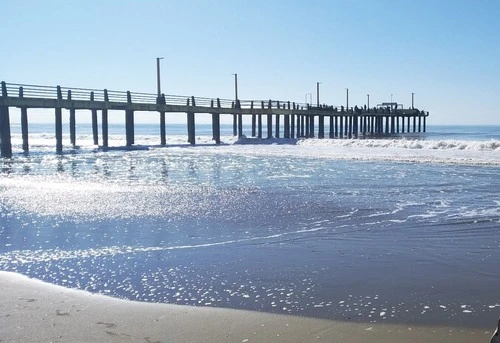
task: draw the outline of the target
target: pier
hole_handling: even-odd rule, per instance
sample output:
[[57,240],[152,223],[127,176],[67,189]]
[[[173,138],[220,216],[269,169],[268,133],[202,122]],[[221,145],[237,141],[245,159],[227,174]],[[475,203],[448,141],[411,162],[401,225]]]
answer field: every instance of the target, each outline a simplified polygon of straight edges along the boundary
[[[328,138],[332,139],[353,138],[382,137],[405,133],[426,131],[426,119],[429,113],[412,108],[407,109],[399,108],[397,104],[383,104],[373,108],[317,105],[275,100],[234,100],[188,96],[161,95],[145,93],[50,86],[31,85],[8,83],[2,81],[0,99],[0,157],[10,158],[12,153],[10,117],[9,108],[19,108],[21,113],[22,148],[24,152],[29,152],[28,109],[53,109],[55,126],[55,149],[59,154],[63,149],[62,120],[62,109],[69,110],[70,145],[76,146],[76,110],[87,110],[91,112],[93,143],[108,148],[108,110],[124,111],[126,146],[134,146],[134,128],[135,112],[157,112],[159,117],[159,143],[166,146],[166,113],[185,113],[187,120],[187,143],[194,145],[196,132],[196,115],[202,113],[212,114],[212,131],[214,143],[220,144],[220,115],[231,115],[233,120],[233,136],[243,137],[243,116],[251,117],[251,133],[245,134],[259,139],[284,138]],[[98,117],[101,113],[100,130]],[[265,125],[265,136],[263,130],[263,121]]]

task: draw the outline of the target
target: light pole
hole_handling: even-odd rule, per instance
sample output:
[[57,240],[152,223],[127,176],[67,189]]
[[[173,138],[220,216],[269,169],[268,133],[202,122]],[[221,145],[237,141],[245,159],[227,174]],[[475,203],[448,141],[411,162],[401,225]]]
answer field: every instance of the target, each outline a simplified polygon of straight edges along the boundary
[[[319,86],[321,82],[317,82],[317,106],[319,109],[320,105],[320,99]],[[312,98],[312,95],[311,96]]]
[[[305,104],[307,105],[311,104],[312,106],[312,93],[305,93]],[[310,100],[307,99],[309,98]]]
[[370,101],[370,96],[371,95],[367,94],[367,107],[369,111],[370,107],[370,104],[369,99]]
[[414,94],[416,94],[412,92],[411,95],[412,93],[412,111],[414,108]]
[[393,94],[391,94],[391,103],[390,101],[391,107],[391,111],[393,108]]
[[161,95],[161,91],[160,74],[160,60],[164,58],[162,57],[158,57],[156,58],[157,62],[157,94],[159,98]]
[[347,87],[346,89],[346,111],[348,111],[349,107],[349,91]]
[[238,84],[237,73],[233,73],[235,74],[231,74],[235,76],[234,83],[235,81],[235,99],[237,102],[238,98]]

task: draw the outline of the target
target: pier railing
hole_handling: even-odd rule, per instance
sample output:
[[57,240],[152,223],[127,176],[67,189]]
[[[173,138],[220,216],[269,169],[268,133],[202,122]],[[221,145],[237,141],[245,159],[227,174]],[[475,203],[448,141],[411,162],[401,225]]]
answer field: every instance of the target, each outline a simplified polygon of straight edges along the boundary
[[289,101],[271,100],[238,100],[215,98],[200,97],[173,95],[162,94],[159,98],[157,94],[139,92],[119,91],[103,89],[96,89],[58,86],[48,86],[12,83],[6,83],[2,82],[3,91],[0,97],[14,97],[44,99],[76,100],[91,101],[103,101],[124,103],[128,102],[146,104],[153,104],[180,105],[192,104],[194,98],[196,106],[203,107],[212,107],[249,109],[253,107],[262,107],[262,103],[267,108],[289,108],[290,104],[294,104],[298,108],[308,108],[308,104],[300,103],[290,103]]

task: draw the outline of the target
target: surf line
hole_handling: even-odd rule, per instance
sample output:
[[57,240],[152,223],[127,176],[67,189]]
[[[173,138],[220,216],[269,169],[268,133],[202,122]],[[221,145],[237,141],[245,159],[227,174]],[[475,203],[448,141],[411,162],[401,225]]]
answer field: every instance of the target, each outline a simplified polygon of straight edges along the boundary
[[327,227],[315,227],[315,228],[296,230],[298,231],[280,233],[266,236],[251,237],[212,243],[205,243],[190,245],[181,245],[162,247],[141,247],[119,246],[114,246],[97,249],[75,250],[70,251],[53,249],[47,250],[18,250],[6,253],[0,255],[0,265],[11,264],[24,264],[38,262],[42,262],[94,257],[100,257],[118,255],[148,252],[157,252],[173,250],[204,248],[249,242],[252,241],[264,240],[305,233],[314,232],[327,230]]

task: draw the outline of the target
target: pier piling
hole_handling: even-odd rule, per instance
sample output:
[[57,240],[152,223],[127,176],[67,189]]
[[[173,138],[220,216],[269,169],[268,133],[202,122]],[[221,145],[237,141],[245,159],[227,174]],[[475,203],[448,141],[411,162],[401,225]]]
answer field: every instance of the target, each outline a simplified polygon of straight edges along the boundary
[[[75,147],[76,143],[76,111],[75,109],[72,105],[69,110],[69,122],[70,138],[70,142],[73,147]],[[72,98],[72,94],[71,90],[68,90],[67,95],[67,99],[71,102]]]
[[[28,127],[28,121],[27,108],[28,107],[25,106],[21,107],[21,120],[22,144],[22,149],[26,154],[29,150],[29,145],[28,138],[29,140]],[[19,97],[22,98],[24,97],[23,87],[19,87]]]
[[[103,140],[102,146],[105,148],[109,147],[108,146],[108,109],[103,107],[102,112],[102,142]],[[108,94],[107,89],[104,89],[104,100],[107,104],[109,102],[109,98]]]
[[[1,156],[7,158],[12,158],[12,149],[11,138],[10,125],[9,106],[0,106],[0,134],[1,146],[0,150],[1,152]],[[6,83],[2,81],[1,86],[2,90],[2,97],[6,97],[8,96],[7,92]]]
[[[93,137],[93,143],[94,145],[98,145],[98,132],[97,113],[97,109],[92,109],[91,112],[92,131]],[[94,92],[91,92],[90,97],[90,101],[94,101]]]

